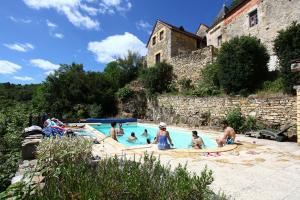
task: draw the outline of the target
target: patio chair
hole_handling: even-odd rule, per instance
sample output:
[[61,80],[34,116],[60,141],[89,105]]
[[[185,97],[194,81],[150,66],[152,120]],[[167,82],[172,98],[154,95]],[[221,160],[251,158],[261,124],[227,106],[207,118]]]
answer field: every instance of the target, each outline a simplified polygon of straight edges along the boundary
[[257,138],[269,138],[275,140],[279,142],[283,142],[283,141],[287,140],[288,136],[287,137],[286,132],[293,126],[291,125],[286,125],[282,130],[278,131],[274,130],[266,129],[244,133],[249,136],[253,136]]

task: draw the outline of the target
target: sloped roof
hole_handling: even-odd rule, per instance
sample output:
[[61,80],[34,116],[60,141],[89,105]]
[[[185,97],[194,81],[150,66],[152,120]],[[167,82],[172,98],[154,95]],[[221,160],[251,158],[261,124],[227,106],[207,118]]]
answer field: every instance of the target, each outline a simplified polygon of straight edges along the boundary
[[214,23],[212,24],[217,24],[218,23],[224,19],[229,10],[224,3],[216,18],[215,19]]
[[197,35],[190,32],[186,31],[180,27],[175,26],[161,20],[157,20],[154,26],[150,35],[146,46],[148,47],[150,41],[156,26],[157,26],[157,23],[161,23],[163,24],[172,30],[173,30],[180,33],[190,37],[192,37],[198,40],[199,40],[203,39]]

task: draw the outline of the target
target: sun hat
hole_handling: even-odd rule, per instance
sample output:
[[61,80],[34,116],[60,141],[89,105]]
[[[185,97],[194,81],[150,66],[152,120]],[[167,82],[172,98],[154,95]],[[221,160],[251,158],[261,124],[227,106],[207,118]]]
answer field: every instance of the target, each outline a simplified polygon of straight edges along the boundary
[[167,124],[163,122],[161,122],[160,121],[159,128],[166,128],[167,126]]

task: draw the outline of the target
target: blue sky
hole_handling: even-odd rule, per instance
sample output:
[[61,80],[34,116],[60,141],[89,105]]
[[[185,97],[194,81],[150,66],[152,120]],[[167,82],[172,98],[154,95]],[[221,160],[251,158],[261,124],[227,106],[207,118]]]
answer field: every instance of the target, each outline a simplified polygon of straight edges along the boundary
[[74,62],[84,64],[85,70],[102,71],[108,62],[120,56],[124,56],[129,49],[137,51],[141,54],[146,54],[145,46],[153,25],[157,19],[161,19],[176,26],[184,26],[189,32],[195,32],[201,22],[210,26],[225,1],[228,5],[229,0],[116,0],[2,0],[0,8],[0,82],[8,82],[25,84],[30,83],[40,83],[54,70],[61,64],[70,64]]

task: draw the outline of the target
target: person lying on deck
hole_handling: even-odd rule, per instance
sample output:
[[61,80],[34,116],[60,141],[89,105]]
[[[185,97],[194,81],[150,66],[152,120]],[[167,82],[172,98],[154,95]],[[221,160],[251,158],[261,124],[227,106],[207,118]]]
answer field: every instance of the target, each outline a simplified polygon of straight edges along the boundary
[[131,136],[129,136],[127,140],[129,141],[127,142],[134,142],[139,138],[136,137],[134,131],[133,133],[132,131]]
[[233,128],[229,126],[228,122],[225,119],[222,123],[224,131],[224,134],[217,139],[216,140],[217,143],[219,147],[222,147],[227,144],[234,144],[235,139],[236,137],[236,133]]
[[198,135],[197,131],[192,131],[192,147],[196,149],[202,149],[204,145],[204,143],[201,137],[199,136]]
[[[159,130],[153,143],[159,145],[157,145],[159,150],[171,149],[170,145],[173,146],[172,140],[168,131],[166,131],[166,125],[167,127],[166,123],[162,122],[159,125]],[[169,140],[169,144],[168,142]]]

